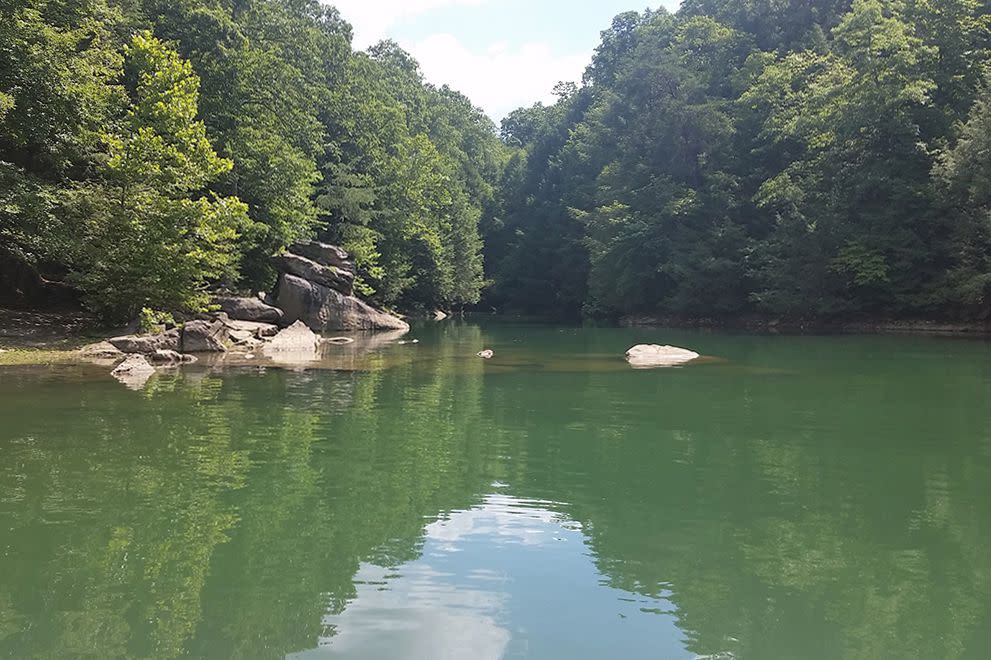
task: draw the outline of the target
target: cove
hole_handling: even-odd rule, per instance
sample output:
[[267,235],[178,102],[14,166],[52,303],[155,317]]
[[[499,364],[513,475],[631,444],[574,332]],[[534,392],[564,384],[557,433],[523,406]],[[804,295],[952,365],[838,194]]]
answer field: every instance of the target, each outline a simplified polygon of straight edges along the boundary
[[[449,322],[413,327],[414,344],[383,343],[353,359],[293,369],[197,365],[154,376],[142,390],[128,390],[101,369],[68,365],[0,370],[0,658],[563,658],[985,658],[991,646],[991,342],[927,337],[777,337],[653,329],[586,328],[482,322]],[[708,359],[676,369],[634,370],[623,359],[624,350],[640,342],[688,346]],[[482,347],[495,350],[491,361],[474,357]]]

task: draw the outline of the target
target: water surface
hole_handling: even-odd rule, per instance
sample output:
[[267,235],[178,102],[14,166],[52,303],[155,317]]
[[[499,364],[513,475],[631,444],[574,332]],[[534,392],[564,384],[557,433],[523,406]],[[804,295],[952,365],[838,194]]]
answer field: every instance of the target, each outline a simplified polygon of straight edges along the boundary
[[[418,344],[381,343],[342,366],[331,361],[296,370],[198,367],[156,376],[142,390],[130,391],[97,368],[0,369],[0,658],[33,658],[551,659],[616,658],[991,658],[991,343],[971,340],[877,337],[760,337],[672,331],[449,323],[415,329]],[[679,369],[635,372],[619,357],[630,345],[644,341],[681,344],[718,359]],[[483,346],[497,351],[491,362],[473,357]]]

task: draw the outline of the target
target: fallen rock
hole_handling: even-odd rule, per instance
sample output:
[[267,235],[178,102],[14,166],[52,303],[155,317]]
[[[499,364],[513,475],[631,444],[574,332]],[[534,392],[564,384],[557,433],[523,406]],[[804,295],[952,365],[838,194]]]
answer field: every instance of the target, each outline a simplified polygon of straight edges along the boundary
[[189,364],[197,361],[196,356],[184,354],[169,350],[158,350],[148,356],[148,360],[154,364],[161,365],[170,365]]
[[432,316],[432,320],[437,321],[442,321],[448,318],[449,315],[445,312],[440,310],[435,310]]
[[129,335],[108,339],[107,342],[120,351],[129,354],[149,354],[159,350],[171,350],[178,351],[180,347],[180,333],[178,329],[173,329],[157,335]]
[[283,274],[280,279],[278,303],[285,315],[286,321],[302,321],[310,328],[318,332],[339,331],[391,330],[409,330],[409,325],[401,319],[376,309],[353,296],[347,296],[333,289],[290,274]]
[[238,297],[224,296],[214,298],[213,302],[220,307],[221,311],[227,314],[230,320],[272,324],[278,324],[282,322],[283,313],[279,308],[269,305],[256,297]]
[[228,330],[224,323],[218,320],[211,323],[206,321],[195,320],[185,324],[182,334],[182,353],[223,352],[227,350],[225,342],[228,338]]
[[354,278],[354,273],[334,266],[325,266],[305,257],[290,252],[272,257],[273,264],[279,272],[296,276],[303,279],[335,290],[347,296],[353,294]]
[[320,339],[303,321],[296,321],[289,327],[281,331],[269,342],[264,347],[264,352],[269,353],[291,352],[296,353],[316,353],[320,344]]
[[693,361],[701,356],[697,353],[687,349],[665,345],[637,345],[627,351],[626,358],[630,365],[636,368],[670,367],[681,365]]
[[114,377],[130,389],[141,389],[155,373],[155,369],[143,355],[137,354],[129,354],[111,373]]
[[354,273],[354,265],[346,251],[337,246],[315,241],[304,241],[296,243],[289,247],[288,252],[307,258],[321,265],[333,267]]

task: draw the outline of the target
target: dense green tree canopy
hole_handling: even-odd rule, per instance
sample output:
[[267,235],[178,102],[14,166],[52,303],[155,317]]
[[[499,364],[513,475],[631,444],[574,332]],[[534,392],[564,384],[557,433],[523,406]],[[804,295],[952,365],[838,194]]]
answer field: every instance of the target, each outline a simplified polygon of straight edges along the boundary
[[[986,141],[991,5],[981,0],[836,0],[831,2],[687,0],[676,14],[661,9],[619,14],[604,32],[581,84],[561,83],[556,103],[518,109],[503,119],[501,131],[462,94],[426,83],[416,61],[392,41],[354,52],[351,28],[334,8],[314,0],[80,0],[1,0],[6,19],[0,27],[0,276],[5,294],[27,295],[31,281],[67,284],[105,315],[125,315],[142,306],[196,309],[210,286],[260,290],[274,284],[268,257],[296,239],[319,237],[344,244],[358,264],[357,290],[379,303],[406,309],[473,306],[537,314],[615,316],[846,318],[857,316],[984,318],[991,316]],[[169,91],[152,91],[141,77],[156,70]],[[156,58],[136,56],[139,40],[155,44]],[[163,92],[168,98],[154,111],[143,107]]]
[[755,314],[803,319],[825,319],[858,315],[981,318],[991,315],[987,284],[988,244],[986,185],[986,100],[976,100],[989,64],[989,6],[976,1],[734,2],[688,0],[676,15],[661,10],[619,15],[603,36],[582,87],[552,106],[517,110],[503,122],[502,138],[518,151],[505,174],[498,222],[486,227],[486,253],[496,284],[488,295],[491,304],[517,310],[612,316],[626,314],[721,317]]
[[106,316],[124,316],[144,306],[194,310],[204,305],[208,286],[266,288],[274,282],[267,257],[290,243],[318,235],[339,241],[352,251],[359,268],[359,290],[383,303],[406,308],[467,305],[477,302],[484,282],[480,228],[483,214],[491,213],[505,152],[491,121],[459,93],[425,84],[415,61],[394,43],[384,42],[361,54],[351,49],[351,29],[335,9],[313,0],[183,1],[5,0],[0,39],[0,244],[5,288],[16,288],[26,272],[36,279],[58,279],[80,291],[90,307]]

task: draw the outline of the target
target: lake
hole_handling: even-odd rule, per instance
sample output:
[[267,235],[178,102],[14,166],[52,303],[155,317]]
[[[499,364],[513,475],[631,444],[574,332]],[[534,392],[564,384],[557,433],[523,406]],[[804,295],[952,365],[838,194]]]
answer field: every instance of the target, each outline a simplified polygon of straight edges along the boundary
[[[417,344],[377,344],[342,367],[333,361],[304,370],[199,365],[155,376],[143,389],[130,390],[94,366],[0,369],[0,658],[388,659],[815,658],[991,658],[991,341],[926,337],[776,337],[681,331],[448,322],[413,329]],[[672,343],[694,349],[712,359],[679,369],[631,370],[621,356],[639,342]],[[474,357],[481,348],[495,349],[490,362]]]

